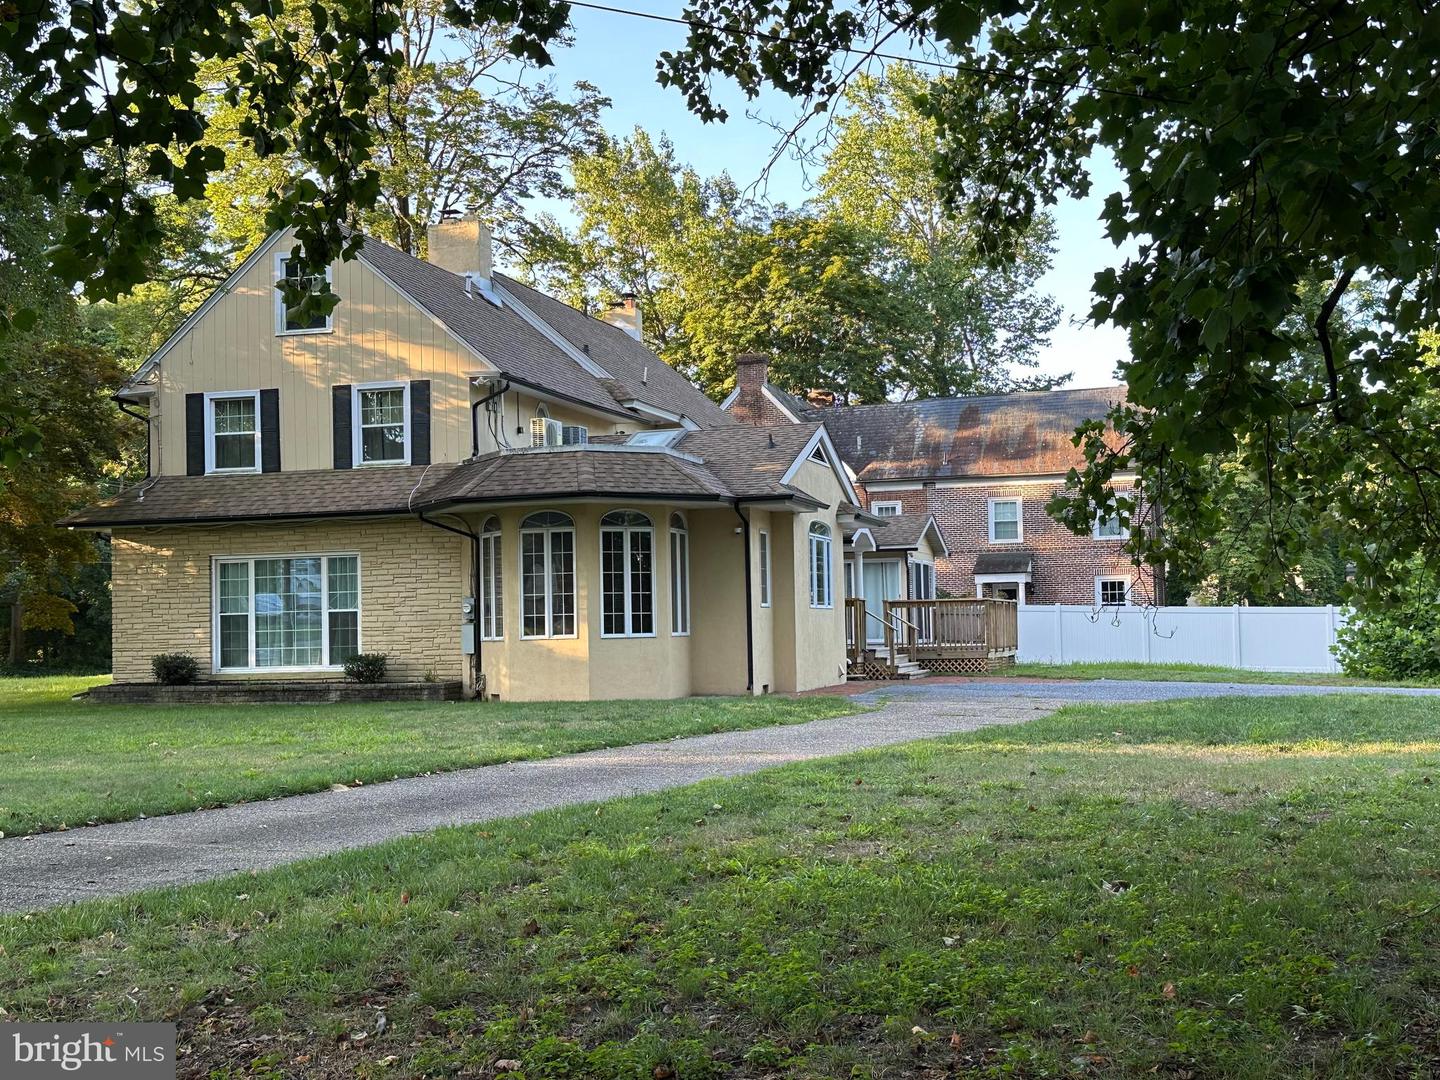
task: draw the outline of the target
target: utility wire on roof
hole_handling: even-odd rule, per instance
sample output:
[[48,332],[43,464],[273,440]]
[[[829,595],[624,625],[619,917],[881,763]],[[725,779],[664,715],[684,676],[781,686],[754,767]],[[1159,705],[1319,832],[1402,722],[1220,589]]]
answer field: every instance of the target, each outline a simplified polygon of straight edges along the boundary
[[[876,58],[942,70],[963,72],[981,76],[991,76],[1043,86],[1080,90],[1093,93],[1178,104],[1184,104],[1178,100],[1142,91],[1106,88],[1080,82],[1067,82],[1005,69],[992,69],[952,62],[938,61],[883,52],[845,47],[838,50],[848,54],[864,54]],[[693,28],[698,27],[739,38],[802,46],[810,43],[791,36],[755,30],[741,30],[734,27],[579,0],[569,0],[570,6],[579,8]]]

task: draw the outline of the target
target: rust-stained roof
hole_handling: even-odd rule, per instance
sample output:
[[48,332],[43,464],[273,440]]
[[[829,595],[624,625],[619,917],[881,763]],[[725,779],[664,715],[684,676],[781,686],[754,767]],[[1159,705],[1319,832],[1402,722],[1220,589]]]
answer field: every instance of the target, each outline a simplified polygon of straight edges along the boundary
[[823,419],[840,454],[864,482],[910,478],[1001,477],[1061,474],[1084,464],[1083,452],[1073,444],[1075,429],[1088,419],[1104,419],[1113,405],[1125,399],[1123,385],[1098,388],[1026,392],[1012,394],[939,399],[807,410],[806,420]]

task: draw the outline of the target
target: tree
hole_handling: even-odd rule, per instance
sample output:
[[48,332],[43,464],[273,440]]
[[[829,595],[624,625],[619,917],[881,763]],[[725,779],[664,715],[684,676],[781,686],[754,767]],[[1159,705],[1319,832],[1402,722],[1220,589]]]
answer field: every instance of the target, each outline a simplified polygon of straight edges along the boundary
[[897,343],[894,378],[907,396],[926,397],[1052,388],[1068,380],[1068,376],[1023,375],[1038,365],[1038,356],[1060,318],[1060,310],[1053,298],[1037,293],[1037,281],[1049,270],[1054,248],[1054,225],[1048,216],[1038,214],[1016,245],[1014,258],[1002,267],[989,266],[981,256],[982,231],[970,210],[970,198],[946,200],[934,171],[934,156],[938,148],[937,125],[919,106],[931,84],[910,65],[895,64],[880,77],[861,75],[850,85],[819,182],[821,206],[852,226],[869,230],[881,237],[891,288],[918,306],[912,332]]
[[[877,43],[899,36],[949,46],[956,66],[922,102],[939,129],[938,175],[948,198],[973,197],[987,257],[1003,265],[1048,201],[1089,191],[1088,159],[1097,151],[1113,154],[1126,184],[1106,199],[1103,217],[1112,240],[1135,243],[1137,254],[1096,277],[1094,319],[1126,330],[1134,357],[1122,367],[1131,399],[1110,418],[1118,439],[1093,424],[1084,434],[1090,461],[1060,515],[1077,532],[1086,529],[1119,472],[1132,470],[1148,504],[1165,506],[1167,527],[1133,530],[1132,550],[1161,560],[1172,554],[1168,539],[1205,515],[1205,488],[1196,480],[1209,456],[1243,449],[1261,462],[1267,495],[1307,524],[1276,538],[1291,554],[1305,545],[1311,523],[1334,521],[1364,591],[1374,594],[1413,555],[1440,550],[1440,369],[1421,353],[1417,331],[1440,324],[1440,170],[1432,169],[1440,103],[1433,14],[1420,7],[1361,0],[1345,5],[1296,6],[1276,0],[1194,0],[1150,7],[1125,0],[1014,4],[862,0],[842,8],[810,0],[788,5],[691,0],[687,47],[661,59],[661,81],[679,87],[702,117],[722,117],[711,81],[728,74],[750,95],[767,82],[826,108]],[[1382,317],[1341,334],[1334,320],[1348,293],[1366,281],[1382,298]],[[1290,328],[1308,279],[1328,282],[1316,316],[1300,333]],[[1319,353],[1319,368],[1295,371],[1287,361],[1306,347]]]
[[541,219],[541,230],[525,259],[536,282],[583,310],[597,312],[626,292],[636,295],[646,344],[675,366],[690,373],[693,361],[686,348],[683,325],[687,309],[715,290],[720,253],[757,225],[759,209],[743,201],[729,176],[704,178],[677,159],[672,143],[662,134],[656,140],[638,127],[627,139],[608,140],[595,152],[577,157],[573,169],[575,227],[567,229],[551,215]]

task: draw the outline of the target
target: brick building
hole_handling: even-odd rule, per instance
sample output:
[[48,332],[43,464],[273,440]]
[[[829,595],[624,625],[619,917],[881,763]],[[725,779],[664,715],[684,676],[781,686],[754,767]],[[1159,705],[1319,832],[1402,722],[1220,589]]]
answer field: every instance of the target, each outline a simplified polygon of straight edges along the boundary
[[936,560],[937,586],[949,595],[1022,599],[1029,603],[1140,604],[1159,602],[1160,575],[1135,566],[1123,549],[1126,536],[1116,520],[1097,524],[1090,536],[1077,536],[1048,516],[1046,504],[1064,489],[1067,470],[1083,465],[1083,454],[1072,442],[1076,427],[1088,419],[1102,418],[1125,391],[1119,386],[852,406],[831,403],[830,395],[814,395],[806,402],[768,383],[766,357],[750,354],[737,360],[737,387],[723,405],[740,422],[763,425],[824,421],[840,454],[854,474],[867,510],[876,515],[934,515],[949,554]]

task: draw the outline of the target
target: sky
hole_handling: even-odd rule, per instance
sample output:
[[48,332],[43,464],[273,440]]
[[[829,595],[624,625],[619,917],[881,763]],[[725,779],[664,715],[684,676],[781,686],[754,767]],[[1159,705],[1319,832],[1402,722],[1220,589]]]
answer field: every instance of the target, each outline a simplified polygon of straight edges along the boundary
[[[804,167],[792,159],[781,160],[762,178],[777,137],[762,121],[769,118],[791,124],[797,114],[794,101],[771,89],[751,103],[728,82],[719,83],[730,118],[725,124],[705,124],[687,110],[682,94],[655,82],[655,60],[662,51],[682,48],[686,32],[683,26],[572,6],[575,46],[555,53],[552,73],[560,87],[587,80],[613,101],[602,122],[613,135],[624,135],[639,125],[655,136],[664,131],[674,143],[678,157],[706,176],[726,172],[742,186],[762,184],[754,193],[795,207],[811,196]],[[1119,187],[1119,175],[1109,162],[1093,162],[1094,187],[1086,200],[1065,199],[1053,209],[1057,227],[1057,249],[1052,270],[1041,280],[1041,288],[1055,297],[1063,309],[1062,319],[1040,359],[1040,370],[1052,374],[1073,373],[1072,387],[1102,386],[1115,382],[1114,368],[1127,352],[1124,336],[1114,328],[1078,325],[1091,306],[1090,286],[1095,273],[1120,259],[1098,220],[1105,195]],[[672,16],[680,14],[680,0],[611,0],[611,6]]]

